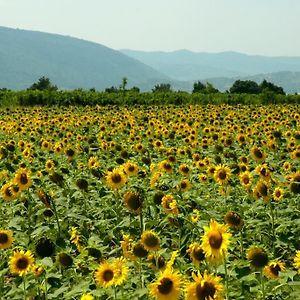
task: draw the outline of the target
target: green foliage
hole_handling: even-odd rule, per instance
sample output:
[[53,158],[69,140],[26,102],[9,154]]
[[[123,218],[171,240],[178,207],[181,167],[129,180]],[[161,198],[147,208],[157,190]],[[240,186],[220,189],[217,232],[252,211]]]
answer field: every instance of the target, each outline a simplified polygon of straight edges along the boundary
[[199,82],[195,82],[193,86],[193,90],[192,93],[198,93],[211,94],[218,93],[219,91],[219,90],[215,88],[212,84],[208,82],[206,82],[205,86],[202,82],[198,81]]
[[32,84],[28,89],[29,90],[49,91],[56,91],[58,89],[57,86],[52,84],[49,78],[42,76],[37,82]]
[[262,91],[261,90],[259,86],[255,81],[249,80],[236,80],[230,89],[230,93],[243,93],[254,94],[258,94]]
[[169,83],[163,83],[155,85],[153,89],[152,90],[153,93],[160,92],[170,92],[172,91],[171,86]]

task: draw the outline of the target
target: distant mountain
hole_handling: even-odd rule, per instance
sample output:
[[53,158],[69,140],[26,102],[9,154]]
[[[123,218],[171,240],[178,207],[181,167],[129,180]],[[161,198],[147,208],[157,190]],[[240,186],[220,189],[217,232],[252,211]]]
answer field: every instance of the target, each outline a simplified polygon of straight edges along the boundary
[[270,57],[266,56],[250,55],[234,52],[208,53],[198,53],[186,50],[180,50],[172,52],[148,52],[129,50],[120,50],[125,54],[139,60],[173,79],[184,81],[199,80],[207,78],[220,77],[236,77],[278,72],[288,71],[293,72],[300,72],[300,57]]
[[4,87],[12,89],[24,89],[43,76],[49,77],[52,83],[56,84],[60,88],[68,89],[81,88],[90,88],[103,89],[107,87],[120,85],[123,77],[127,77],[129,86],[138,86],[145,89],[150,89],[157,83],[168,80],[167,76],[162,74],[150,67],[133,58],[129,57],[122,53],[99,44],[71,37],[54,34],[0,27],[0,88]]

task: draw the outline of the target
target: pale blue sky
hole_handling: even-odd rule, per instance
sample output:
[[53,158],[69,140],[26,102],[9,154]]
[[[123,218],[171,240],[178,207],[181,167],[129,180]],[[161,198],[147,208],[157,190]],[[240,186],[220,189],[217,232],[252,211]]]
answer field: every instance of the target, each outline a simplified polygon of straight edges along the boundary
[[300,56],[300,0],[126,0],[6,0],[0,0],[0,26],[35,30],[69,35],[97,42],[115,49],[126,48],[140,50],[158,50],[169,51],[186,48],[195,51],[217,52],[232,50],[252,54],[277,55],[293,55]]

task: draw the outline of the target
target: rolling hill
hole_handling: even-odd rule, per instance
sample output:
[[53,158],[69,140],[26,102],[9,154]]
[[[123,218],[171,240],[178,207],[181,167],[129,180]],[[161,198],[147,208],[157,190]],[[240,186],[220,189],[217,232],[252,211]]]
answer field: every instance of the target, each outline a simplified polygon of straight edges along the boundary
[[53,83],[62,89],[89,88],[103,89],[112,86],[118,86],[122,81],[122,77],[127,77],[129,86],[137,86],[147,89],[151,89],[156,83],[168,80],[168,77],[133,58],[127,56],[122,53],[99,44],[67,36],[33,31],[14,29],[4,27],[0,27],[0,88],[4,87],[12,89],[23,89],[28,87],[39,78],[43,76],[49,77]]

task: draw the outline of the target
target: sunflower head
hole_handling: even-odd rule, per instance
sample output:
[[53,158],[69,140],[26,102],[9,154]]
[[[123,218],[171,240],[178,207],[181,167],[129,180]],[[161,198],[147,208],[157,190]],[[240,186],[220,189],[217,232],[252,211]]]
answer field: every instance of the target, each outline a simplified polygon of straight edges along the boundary
[[221,281],[221,277],[211,275],[206,272],[205,272],[203,276],[200,273],[196,274],[198,275],[194,274],[193,275],[194,282],[190,283],[187,284],[186,289],[186,299],[197,299],[206,300],[219,299],[223,299],[223,289],[224,291],[223,285],[219,282]]
[[298,250],[297,249],[296,254],[294,258],[294,266],[298,271],[299,275],[300,273],[300,250]]
[[123,171],[118,169],[115,169],[109,172],[108,173],[106,177],[106,181],[108,185],[111,189],[115,190],[119,189],[126,184],[127,180],[127,179]]
[[102,262],[97,269],[95,273],[95,280],[97,284],[98,285],[104,287],[108,287],[114,284],[115,283],[115,279],[116,273],[114,264],[106,262]]
[[252,246],[247,252],[247,258],[249,261],[252,267],[257,268],[255,269],[260,269],[267,265],[268,263],[268,255],[264,249],[260,247],[256,246]]
[[160,247],[160,241],[158,235],[152,231],[149,230],[144,232],[143,233],[141,237],[141,242],[146,250],[149,251],[157,251]]
[[176,272],[166,269],[165,271],[161,273],[157,280],[149,285],[150,295],[154,298],[158,300],[178,300],[180,297],[181,292],[182,280],[181,275]]
[[285,271],[285,267],[283,262],[279,261],[272,261],[274,262],[270,262],[267,266],[264,267],[264,272],[266,276],[270,279],[276,279],[278,278],[280,274],[279,272],[283,272]]
[[193,264],[197,266],[199,265],[199,263],[205,259],[205,254],[200,244],[196,243],[191,243],[193,244],[190,244],[188,249],[187,252],[189,255],[191,259]]
[[148,255],[148,251],[145,249],[144,245],[140,242],[139,242],[135,244],[132,249],[132,252],[135,257],[142,258],[147,256]]
[[13,254],[10,258],[10,266],[11,272],[16,274],[20,276],[26,275],[31,269],[32,266],[34,262],[34,259],[32,254],[28,249],[26,252],[23,250],[18,251],[18,250],[13,252]]
[[204,229],[205,232],[202,238],[202,242],[201,246],[204,251],[206,259],[211,263],[216,264],[222,262],[226,254],[228,247],[231,234],[227,232],[228,226],[217,223],[215,220],[210,220],[210,227],[205,226]]
[[229,212],[227,212],[224,218],[225,222],[229,227],[234,229],[239,230],[243,227],[244,223],[243,219],[241,217],[238,213],[231,211]]
[[125,204],[128,209],[132,212],[138,214],[142,210],[142,206],[143,202],[140,194],[136,192],[126,192],[123,198]]
[[229,180],[231,175],[231,171],[230,168],[224,165],[219,165],[215,167],[214,178],[215,180],[218,184],[223,185],[227,184]]
[[12,232],[9,230],[0,229],[0,250],[2,249],[6,249],[10,248],[12,244],[14,239],[13,238]]
[[73,263],[73,259],[68,253],[62,252],[60,253],[59,253],[57,257],[57,261],[61,266],[62,267],[66,268],[71,267]]

